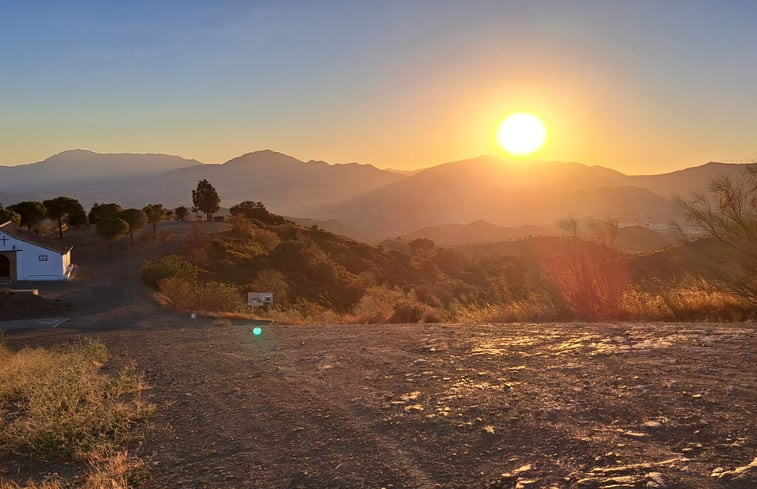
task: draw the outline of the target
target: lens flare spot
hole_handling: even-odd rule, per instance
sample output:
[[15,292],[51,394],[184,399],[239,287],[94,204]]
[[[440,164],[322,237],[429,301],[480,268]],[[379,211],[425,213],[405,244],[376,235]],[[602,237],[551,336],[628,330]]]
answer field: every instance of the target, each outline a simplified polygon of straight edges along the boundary
[[258,327],[254,327],[252,330],[253,335],[258,336],[262,335],[262,328]]

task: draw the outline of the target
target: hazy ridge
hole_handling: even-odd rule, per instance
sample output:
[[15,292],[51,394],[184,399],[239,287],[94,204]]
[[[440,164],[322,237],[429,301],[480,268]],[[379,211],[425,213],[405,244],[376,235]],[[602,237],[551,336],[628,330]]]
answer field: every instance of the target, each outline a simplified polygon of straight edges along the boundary
[[[149,202],[160,202],[169,207],[191,204],[191,192],[198,180],[206,178],[216,187],[225,208],[245,200],[261,200],[275,213],[323,222],[325,226],[362,239],[404,235],[426,227],[469,224],[484,220],[496,227],[553,226],[557,219],[564,216],[612,218],[625,225],[647,226],[664,223],[681,217],[670,199],[673,194],[689,195],[706,189],[709,179],[722,174],[738,178],[746,165],[712,163],[660,175],[630,176],[604,167],[562,162],[509,162],[488,156],[447,163],[408,174],[357,163],[333,164],[321,161],[304,161],[270,150],[250,152],[221,164],[208,164],[176,156],[153,154],[100,154],[83,150],[65,151],[38,163],[0,167],[0,202],[7,205],[25,199],[39,200],[64,195],[75,197],[87,207],[96,202],[117,202],[127,206],[141,206]],[[461,232],[480,233],[469,228]],[[498,231],[484,240],[504,233]]]

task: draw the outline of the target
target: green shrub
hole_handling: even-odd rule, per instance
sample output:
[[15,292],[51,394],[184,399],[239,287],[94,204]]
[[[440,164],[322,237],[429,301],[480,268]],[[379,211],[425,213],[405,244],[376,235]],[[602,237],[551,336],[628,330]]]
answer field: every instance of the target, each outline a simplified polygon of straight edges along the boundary
[[238,287],[231,284],[219,282],[209,282],[196,285],[195,289],[197,310],[212,312],[235,312],[244,311],[246,307],[246,302],[241,291]]
[[143,266],[142,275],[143,281],[148,285],[157,289],[161,280],[168,278],[179,278],[185,281],[193,282],[197,280],[203,270],[183,256],[177,255],[169,255],[152,260],[147,260]]
[[217,313],[232,313],[244,311],[246,307],[245,297],[239,287],[231,284],[219,282],[194,283],[178,277],[170,277],[160,280],[158,288],[161,296],[176,309],[185,312],[192,312],[197,311]]

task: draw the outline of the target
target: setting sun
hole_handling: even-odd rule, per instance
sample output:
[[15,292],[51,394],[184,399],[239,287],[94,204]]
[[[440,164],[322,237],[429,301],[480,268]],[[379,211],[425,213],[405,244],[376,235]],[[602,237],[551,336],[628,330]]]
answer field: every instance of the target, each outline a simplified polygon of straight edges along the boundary
[[504,150],[516,156],[522,156],[530,154],[536,151],[542,147],[546,139],[546,129],[544,123],[537,117],[528,113],[515,113],[507,117],[500,125],[497,131],[497,140]]

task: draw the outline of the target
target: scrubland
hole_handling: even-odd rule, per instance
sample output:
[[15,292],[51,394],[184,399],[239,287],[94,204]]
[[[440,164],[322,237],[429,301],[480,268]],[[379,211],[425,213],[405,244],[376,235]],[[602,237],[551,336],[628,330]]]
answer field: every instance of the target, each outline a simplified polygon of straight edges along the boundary
[[[38,472],[27,474],[36,478],[23,482],[4,481],[0,473],[0,489],[61,489],[65,488],[98,489],[103,488],[124,489],[140,478],[144,468],[140,460],[129,455],[125,445],[138,439],[140,423],[154,412],[154,406],[142,398],[142,393],[147,388],[141,376],[131,367],[108,373],[103,371],[103,363],[109,359],[105,345],[99,341],[81,340],[70,345],[51,348],[24,348],[15,352],[0,346],[0,439],[0,453],[21,462],[25,458],[36,460]],[[86,467],[65,477],[55,473],[46,473],[45,464],[72,461]]]

